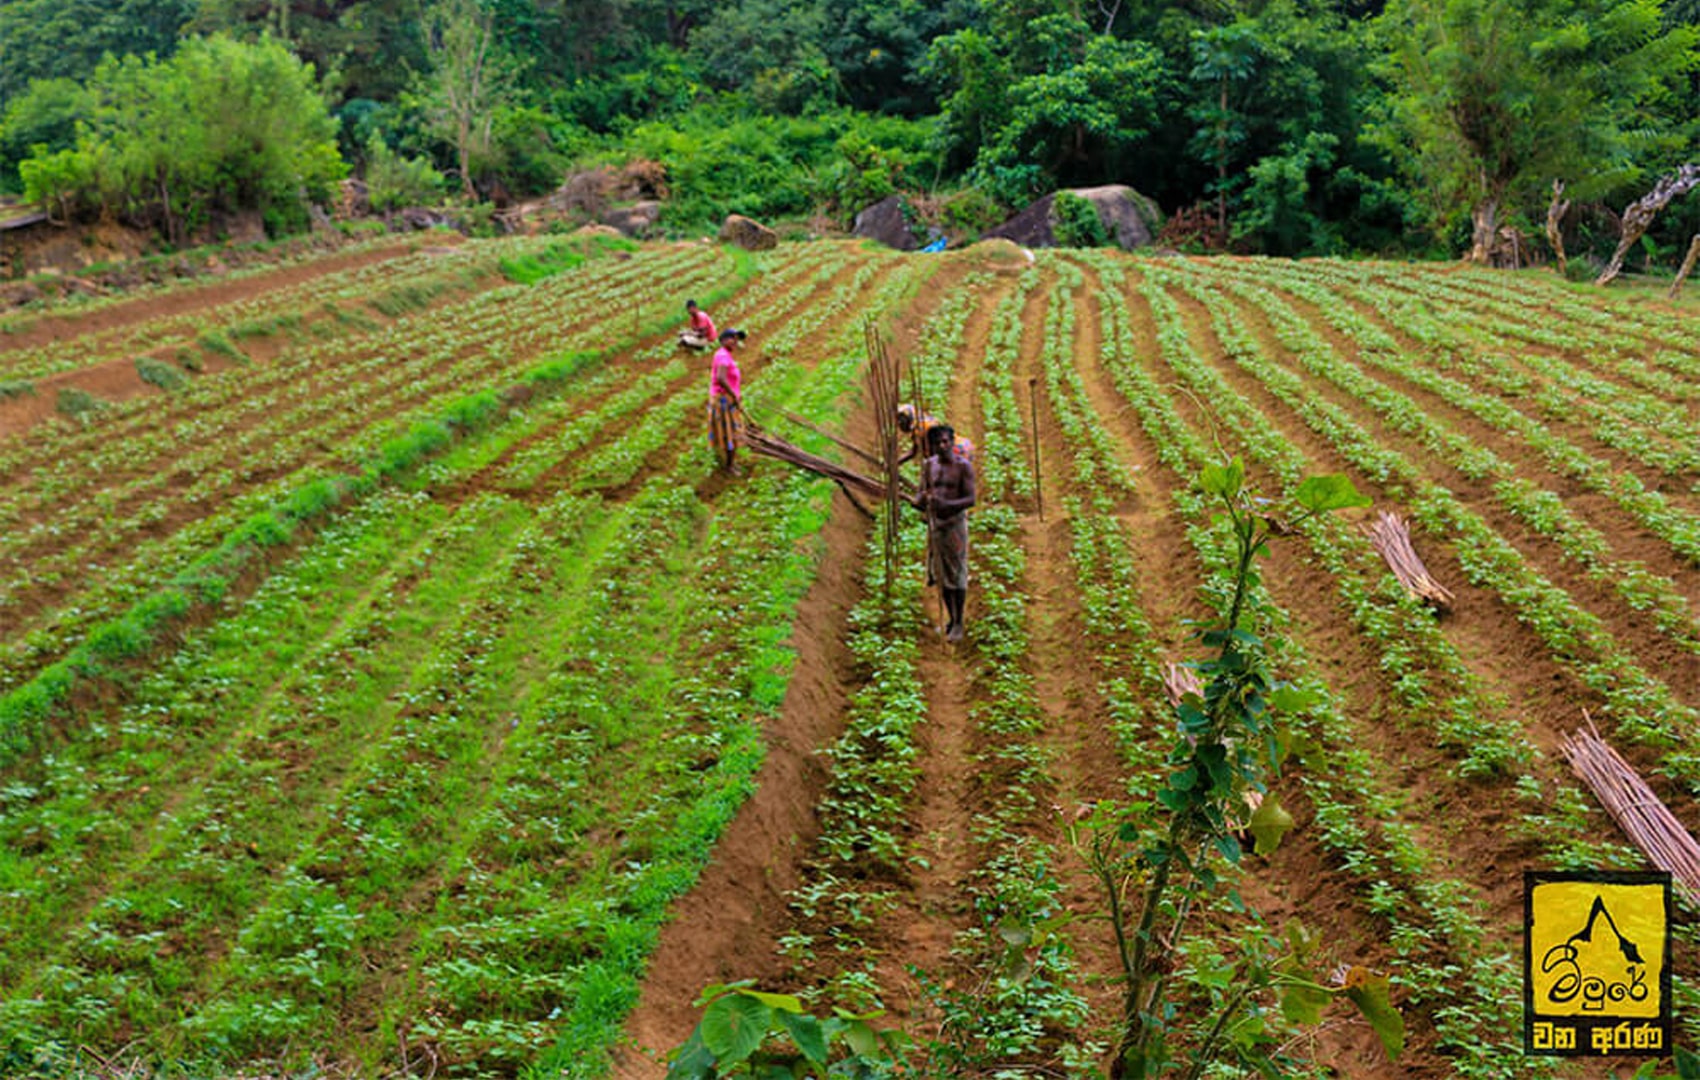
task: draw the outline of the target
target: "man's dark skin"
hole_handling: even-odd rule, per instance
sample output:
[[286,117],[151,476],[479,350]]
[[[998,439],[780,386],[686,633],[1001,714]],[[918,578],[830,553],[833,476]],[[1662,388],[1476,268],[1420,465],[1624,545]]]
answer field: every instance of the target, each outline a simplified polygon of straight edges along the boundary
[[[929,527],[965,511],[975,505],[977,496],[975,472],[971,465],[956,455],[954,431],[942,425],[928,432],[929,457],[925,463],[925,481],[922,492],[912,498],[912,504],[928,513]],[[941,581],[941,592],[948,615],[947,637],[952,641],[961,640],[966,589],[948,587]]]

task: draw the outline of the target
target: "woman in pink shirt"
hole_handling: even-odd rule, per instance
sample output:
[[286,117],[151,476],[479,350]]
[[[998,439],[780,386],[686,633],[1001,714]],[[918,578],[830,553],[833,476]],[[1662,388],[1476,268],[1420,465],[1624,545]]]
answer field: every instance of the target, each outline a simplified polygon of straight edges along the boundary
[[717,454],[723,454],[723,468],[730,473],[736,473],[735,456],[737,423],[736,416],[741,409],[741,374],[733,353],[747,337],[744,331],[728,328],[719,333],[719,348],[713,356],[711,372],[710,425],[711,440]]
[[685,305],[688,321],[686,330],[680,334],[680,345],[692,348],[707,348],[715,342],[717,336],[714,322],[708,314],[697,305],[695,299],[687,300]]

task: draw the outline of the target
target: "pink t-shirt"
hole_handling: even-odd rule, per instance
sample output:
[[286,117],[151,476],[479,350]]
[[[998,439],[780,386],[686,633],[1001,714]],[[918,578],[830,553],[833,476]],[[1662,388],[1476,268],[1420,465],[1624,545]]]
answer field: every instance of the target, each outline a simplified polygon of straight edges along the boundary
[[736,398],[741,398],[741,374],[731,350],[722,345],[713,356],[711,375],[711,397],[723,393],[727,393]]
[[690,324],[693,329],[710,341],[714,341],[717,335],[715,325],[707,313],[699,308],[691,315]]

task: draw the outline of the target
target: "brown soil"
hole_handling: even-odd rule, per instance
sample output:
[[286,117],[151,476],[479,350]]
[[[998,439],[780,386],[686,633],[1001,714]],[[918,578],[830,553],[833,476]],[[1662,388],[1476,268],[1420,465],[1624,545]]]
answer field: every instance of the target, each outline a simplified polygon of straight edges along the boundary
[[[973,644],[951,647],[929,634],[919,658],[928,713],[917,732],[919,783],[902,832],[915,861],[875,882],[898,892],[866,932],[870,954],[802,971],[777,948],[781,938],[805,925],[789,901],[817,865],[818,807],[831,779],[821,751],[840,733],[859,678],[845,639],[847,614],[862,595],[869,523],[837,493],[825,528],[821,569],[792,626],[796,668],[779,714],[766,721],[767,753],[752,796],[727,827],[696,886],[676,903],[655,951],[615,1069],[620,1080],[652,1080],[701,1015],[692,1003],[709,983],[754,978],[763,989],[807,990],[845,964],[872,960],[891,1022],[925,1039],[939,1016],[909,971],[911,964],[950,986],[974,978],[951,949],[976,918],[967,897],[986,856],[974,840],[974,818],[996,806],[998,779],[975,758],[991,746],[976,720],[992,692]],[[1301,535],[1277,537],[1263,564],[1265,586],[1293,620],[1283,629],[1341,701],[1346,742],[1367,754],[1377,787],[1403,794],[1398,821],[1471,900],[1489,939],[1483,946],[1436,944],[1445,960],[1519,951],[1522,869],[1543,864],[1544,854],[1507,782],[1458,777],[1459,748],[1442,745],[1427,713],[1403,706],[1379,653]],[[1023,445],[1000,450],[1026,470],[1037,457],[1042,498],[1015,498],[1030,651],[1023,663],[1044,719],[1049,778],[1021,832],[1052,845],[1067,907],[1078,915],[1102,911],[1103,899],[1084,865],[1067,857],[1067,828],[1078,807],[1126,796],[1130,775],[1103,699],[1108,642],[1089,631],[1073,561],[1069,499],[1081,491],[1044,368],[1043,340],[1058,269],[1049,254],[1024,308],[1015,375],[1022,406]],[[1206,575],[1175,503],[1193,480],[1162,463],[1157,445],[1100,361],[1104,305],[1119,305],[1133,332],[1133,362],[1169,389],[1184,424],[1231,452],[1248,450],[1244,433],[1219,420],[1223,405],[1181,393],[1130,262],[1128,287],[1111,296],[1090,268],[1077,294],[1071,368],[1135,489],[1114,507],[1136,566],[1134,588],[1162,655],[1184,660],[1202,651],[1191,632],[1210,612],[1199,591]],[[1458,600],[1440,627],[1463,661],[1461,675],[1429,672],[1435,699],[1481,686],[1492,719],[1518,726],[1539,754],[1526,771],[1545,787],[1575,787],[1556,750],[1561,736],[1603,700],[1492,591],[1464,580],[1448,538],[1417,529],[1413,539]],[[1300,378],[1309,396],[1337,407],[1480,515],[1688,704],[1700,704],[1700,661],[1498,506],[1491,490],[1382,419],[1371,406],[1306,372],[1251,303],[1224,289],[1229,312],[1264,358]],[[1401,964],[1367,883],[1324,843],[1301,765],[1294,764],[1274,787],[1297,826],[1271,857],[1246,856],[1234,887],[1275,933],[1294,921],[1317,933],[1330,960],[1395,971]],[[1286,298],[1338,353],[1477,444],[1492,448],[1608,537],[1615,560],[1640,562],[1700,604],[1700,586],[1679,560],[1614,505],[1556,474],[1526,446],[1370,364],[1311,304]],[[1344,471],[1379,505],[1397,505],[1400,492],[1363,476],[1230,354],[1203,304],[1171,288],[1196,355],[1318,472]],[[1439,1043],[1431,1007],[1403,1000],[1411,1045],[1398,1065],[1388,1065],[1368,1025],[1339,1015],[1291,1048],[1338,1075],[1373,1078],[1453,1076],[1457,1067]],[[991,344],[993,314],[1029,263],[1019,252],[975,297],[944,414],[986,451],[979,375]],[[192,290],[153,310],[145,298],[101,310],[105,321],[75,327],[88,334],[288,285],[307,267]],[[1083,919],[1067,927],[1096,1022],[1116,1014],[1118,957],[1107,925]],[[382,1016],[386,995],[407,984],[407,936],[366,957],[372,970],[345,1010],[351,1043]],[[945,259],[896,321],[893,350],[905,355],[948,291],[989,255]],[[565,409],[562,423],[587,415],[636,378],[669,364],[664,334],[607,361],[622,377]],[[617,502],[674,466],[701,435],[693,408],[630,480],[594,493]],[[192,477],[169,475],[118,509],[123,514],[161,500],[168,513],[140,537],[169,534],[202,511],[179,505]],[[282,796],[319,808],[338,780],[282,745]],[[453,507],[499,486],[500,471],[553,434],[540,429],[437,497]],[[131,364],[113,361],[62,378],[113,401],[147,392]],[[603,440],[566,455],[518,498],[533,504],[575,483]],[[334,432],[346,438],[436,391],[372,386],[370,411]],[[868,263],[863,254],[812,293],[772,304],[761,320],[773,330],[807,316],[812,302]],[[58,376],[40,381],[37,399],[0,404],[0,421],[51,414]],[[1192,925],[1226,944],[1244,935],[1244,916],[1212,908]],[[696,388],[701,366],[693,365],[640,406],[638,417]],[[89,691],[80,724],[112,716],[118,690]],[[421,912],[444,882],[427,874],[398,903]],[[1588,452],[1641,475],[1647,470],[1559,423]],[[754,339],[744,365],[758,413],[765,358]],[[849,416],[845,438],[871,443],[874,420],[864,404]],[[85,916],[107,886],[92,886],[65,907],[64,925]],[[140,829],[112,876],[147,860],[149,839]],[[1700,801],[1654,780],[1682,817],[1693,817]],[[256,469],[220,492],[221,500],[252,489],[273,474]],[[1645,775],[1657,771],[1657,753],[1619,743]],[[211,762],[234,743],[234,725],[197,752]],[[248,419],[228,436],[270,434],[274,417]],[[45,613],[69,587],[45,586],[28,612]],[[271,561],[239,580],[230,602],[252,593]],[[710,505],[736,480],[714,478],[697,495]],[[1263,491],[1279,487],[1268,467],[1252,465],[1252,484]],[[152,462],[115,467],[111,483],[147,473]],[[492,727],[485,764],[501,754],[501,733]],[[1678,977],[1694,977],[1696,958],[1678,955]],[[371,261],[401,254],[401,245],[358,256]],[[807,367],[821,358],[805,344],[795,359]],[[1380,567],[1367,562],[1352,571],[1376,581]],[[332,259],[312,264],[311,274],[343,268]],[[125,435],[164,420],[137,417]],[[29,554],[40,559],[68,549],[49,545]],[[1373,836],[1392,823],[1362,821]],[[254,368],[282,368],[284,355]]]
[[[143,322],[199,311],[281,289],[331,273],[379,263],[414,252],[420,244],[415,237],[397,237],[391,242],[360,251],[334,254],[238,279],[199,284],[103,305],[85,312],[43,315],[15,333],[0,335],[0,353],[33,348],[72,338],[101,333]],[[463,239],[457,234],[432,239],[434,244],[455,246]]]

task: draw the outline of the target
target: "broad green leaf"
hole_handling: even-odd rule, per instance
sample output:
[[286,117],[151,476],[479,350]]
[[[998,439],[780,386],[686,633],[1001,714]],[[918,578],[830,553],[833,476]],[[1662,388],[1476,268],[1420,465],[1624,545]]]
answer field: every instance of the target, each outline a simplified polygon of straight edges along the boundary
[[1243,852],[1237,839],[1231,834],[1224,834],[1217,837],[1215,842],[1216,846],[1226,860],[1231,864],[1238,864],[1242,857]]
[[1308,708],[1318,700],[1318,695],[1313,691],[1304,690],[1292,684],[1282,684],[1269,694],[1269,704],[1279,712],[1297,712]]
[[746,979],[733,982],[728,984],[712,983],[705,987],[693,1004],[698,1007],[705,1006],[715,999],[729,992],[755,985],[753,979]]
[[760,1001],[743,994],[733,994],[718,999],[708,1006],[700,1026],[704,1043],[715,1056],[722,1072],[748,1058],[766,1038],[773,1011]]
[[1315,1025],[1321,1022],[1323,1009],[1328,1005],[1332,996],[1327,990],[1317,984],[1296,957],[1287,957],[1278,964],[1278,971],[1293,980],[1280,982],[1280,1008],[1284,1017],[1295,1024]]
[[1349,508],[1368,506],[1373,501],[1368,497],[1360,494],[1345,473],[1308,477],[1300,483],[1295,493],[1295,500],[1306,509],[1317,513]]
[[1233,499],[1239,492],[1244,480],[1244,464],[1237,456],[1225,465],[1209,464],[1204,466],[1200,474],[1200,485],[1206,493],[1219,496],[1225,499]]
[[1354,966],[1347,974],[1345,993],[1368,1021],[1380,1040],[1390,1060],[1397,1060],[1405,1044],[1405,1025],[1402,1017],[1390,1001],[1390,984],[1387,976],[1372,973],[1361,967]]
[[780,1012],[778,1017],[793,1042],[806,1059],[812,1063],[823,1066],[827,1063],[828,1047],[826,1034],[819,1020],[812,1015]]
[[665,1080],[708,1080],[715,1076],[716,1059],[703,1042],[700,1025],[674,1053]]
[[1258,855],[1268,855],[1275,851],[1284,837],[1294,826],[1294,819],[1280,804],[1278,798],[1272,793],[1267,793],[1251,817],[1247,828],[1255,840],[1254,849]]
[[1676,1047],[1673,1052],[1674,1063],[1680,1080],[1700,1080],[1700,1055],[1681,1047]]
[[845,1041],[854,1053],[866,1057],[870,1057],[878,1053],[879,1047],[877,1036],[873,1028],[864,1021],[858,1020],[850,1023],[845,1030]]
[[777,1011],[792,1013],[803,1013],[803,1007],[799,998],[790,995],[760,992],[743,988],[740,993],[757,1000]]
[[1032,934],[1029,928],[1012,923],[1001,924],[997,932],[1002,940],[1008,945],[1014,947],[1024,947],[1032,941]]

